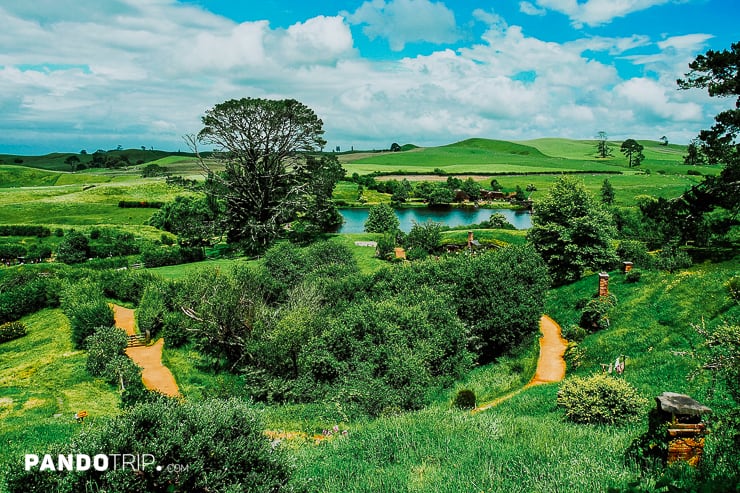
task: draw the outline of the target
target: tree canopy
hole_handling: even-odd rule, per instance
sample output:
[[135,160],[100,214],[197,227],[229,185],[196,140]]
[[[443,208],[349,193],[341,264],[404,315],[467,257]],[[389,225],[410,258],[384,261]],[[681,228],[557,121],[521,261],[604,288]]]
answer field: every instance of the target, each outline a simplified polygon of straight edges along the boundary
[[335,156],[326,155],[316,156],[311,154],[321,150],[326,143],[323,137],[323,121],[309,108],[295,99],[275,100],[243,98],[226,101],[208,110],[202,119],[204,127],[196,136],[188,137],[196,152],[198,143],[215,146],[214,156],[225,168],[224,173],[213,173],[205,159],[201,159],[201,164],[220,186],[212,187],[209,191],[225,203],[225,225],[228,241],[239,244],[247,251],[260,251],[285,231],[286,225],[298,219],[314,225],[321,231],[337,224],[337,216],[329,199],[335,183],[344,174]]
[[559,284],[578,280],[585,270],[605,268],[614,262],[616,258],[612,242],[616,232],[611,214],[587,192],[583,183],[565,175],[557,181],[548,194],[534,206],[536,211],[532,219],[533,225],[529,232],[528,237],[547,264],[554,281]]
[[635,140],[633,139],[626,139],[622,144],[620,149],[623,154],[628,158],[628,166],[631,167],[640,165],[642,161],[645,157],[643,153],[644,147]]

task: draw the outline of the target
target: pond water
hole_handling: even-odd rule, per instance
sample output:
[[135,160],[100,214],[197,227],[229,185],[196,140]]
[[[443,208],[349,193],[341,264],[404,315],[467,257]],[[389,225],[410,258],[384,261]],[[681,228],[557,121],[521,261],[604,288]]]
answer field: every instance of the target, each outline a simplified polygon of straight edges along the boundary
[[[492,215],[498,213],[503,214],[509,222],[519,229],[529,229],[531,225],[531,214],[526,211],[516,211],[508,209],[462,208],[445,207],[441,208],[414,208],[394,209],[399,220],[401,230],[408,233],[411,229],[414,221],[420,223],[430,220],[448,225],[452,227],[479,223],[488,219]],[[345,220],[338,233],[364,233],[364,224],[368,217],[369,209],[363,208],[353,208],[351,209],[339,209]]]

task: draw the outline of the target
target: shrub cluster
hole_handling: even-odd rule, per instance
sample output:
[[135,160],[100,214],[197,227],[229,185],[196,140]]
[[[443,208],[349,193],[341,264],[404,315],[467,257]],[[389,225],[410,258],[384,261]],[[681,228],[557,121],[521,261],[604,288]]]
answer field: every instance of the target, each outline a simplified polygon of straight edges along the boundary
[[562,383],[558,392],[557,401],[558,405],[564,408],[567,418],[576,423],[601,424],[619,424],[632,421],[638,418],[648,403],[647,399],[641,397],[634,387],[623,379],[614,377],[608,374],[596,374],[585,378],[577,377],[571,378]]
[[86,339],[94,333],[98,327],[109,327],[115,324],[113,311],[104,298],[102,289],[100,285],[89,281],[82,281],[65,286],[62,295],[61,308],[70,321],[73,345],[78,349],[84,349]]
[[14,322],[10,322],[4,323],[0,325],[0,343],[6,342],[12,340],[25,336],[27,332],[25,325],[20,322],[16,321]]
[[610,295],[597,297],[588,301],[583,309],[579,324],[582,328],[590,332],[594,332],[605,329],[609,327],[609,311],[616,306],[616,297],[612,294],[608,294]]
[[37,225],[0,225],[0,236],[35,236],[40,238],[51,236],[51,231],[48,227]]
[[75,439],[56,446],[50,453],[54,457],[60,454],[86,454],[92,457],[102,452],[110,455],[155,453],[158,465],[181,464],[188,468],[164,468],[158,471],[153,465],[134,474],[129,470],[111,468],[101,472],[91,468],[85,471],[51,473],[34,468],[27,472],[21,463],[8,468],[7,488],[10,493],[34,491],[56,491],[167,492],[178,491],[201,492],[209,491],[230,492],[244,491],[259,492],[283,492],[292,472],[283,449],[273,447],[263,433],[263,427],[259,412],[246,403],[237,399],[179,403],[166,399],[160,399],[153,402],[136,405],[110,420],[79,434]]
[[121,200],[118,204],[118,208],[153,208],[157,209],[161,208],[164,204],[164,202],[158,201],[133,201]]
[[22,317],[46,307],[58,306],[59,302],[60,281],[50,274],[41,274],[27,270],[9,270],[0,272],[0,323],[18,320]]

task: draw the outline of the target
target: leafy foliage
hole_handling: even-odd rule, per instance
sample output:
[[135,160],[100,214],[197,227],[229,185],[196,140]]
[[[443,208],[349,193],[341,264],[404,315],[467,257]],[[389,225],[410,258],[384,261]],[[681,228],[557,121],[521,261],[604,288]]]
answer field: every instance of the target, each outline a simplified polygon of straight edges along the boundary
[[633,139],[626,139],[622,144],[620,149],[623,154],[628,158],[628,166],[631,167],[635,166],[639,166],[645,158],[644,154],[641,152],[644,150],[644,146],[643,146]]
[[544,199],[537,203],[537,212],[533,217],[533,225],[528,234],[528,238],[548,265],[552,277],[558,285],[579,279],[585,270],[606,268],[616,261],[612,240],[616,233],[611,214],[588,193],[582,183],[566,176],[559,179]]
[[392,208],[387,204],[378,204],[378,205],[371,207],[368,214],[368,218],[365,223],[364,230],[370,233],[390,233],[395,235],[399,228],[399,220]]
[[102,294],[102,290],[99,286],[88,281],[85,281],[67,285],[62,293],[61,306],[65,314],[69,318],[72,331],[72,341],[75,347],[79,349],[84,348],[87,337],[95,333],[96,328],[114,326],[115,322],[112,308],[108,304]]
[[249,252],[259,252],[283,233],[283,226],[297,219],[312,224],[320,231],[337,224],[337,215],[330,198],[334,185],[343,172],[335,156],[313,157],[307,154],[321,149],[327,142],[323,139],[323,123],[310,108],[295,100],[274,100],[244,98],[221,103],[208,110],[202,120],[205,127],[192,140],[193,147],[198,142],[216,146],[218,151],[213,156],[225,165],[225,172],[217,174],[212,172],[204,160],[200,162],[217,184],[208,190],[211,195],[225,204],[224,218],[228,240],[233,243],[239,243]]
[[80,232],[72,230],[65,235],[63,240],[59,244],[57,252],[57,259],[62,262],[69,264],[73,264],[83,262],[89,257],[89,243],[87,237]]
[[560,385],[557,399],[558,405],[564,407],[567,418],[576,423],[600,424],[619,424],[636,420],[641,414],[647,403],[647,399],[641,397],[634,387],[625,380],[613,377],[607,374],[597,374],[590,377],[576,377],[568,379]]
[[444,227],[442,224],[431,221],[421,223],[414,222],[411,230],[404,240],[408,249],[418,248],[429,254],[438,250],[440,246],[442,237],[441,233]]
[[[106,471],[87,470],[53,474],[35,469],[25,472],[22,465],[12,468],[7,487],[11,493],[23,491],[71,491],[160,492],[183,491],[199,492],[216,491],[233,492],[240,491],[273,492],[283,491],[291,472],[283,450],[271,448],[270,443],[263,433],[262,424],[258,412],[240,400],[212,400],[196,403],[189,402],[182,404],[162,399],[154,402],[137,405],[101,425],[79,434],[74,441],[58,446],[54,452],[64,454],[86,454],[91,457],[103,451],[107,454],[152,454],[162,469],[158,472],[153,465],[137,472],[126,468]],[[170,464],[179,464],[181,468],[163,467]]]
[[476,398],[475,394],[472,390],[468,389],[460,389],[456,394],[452,404],[454,407],[467,410],[475,408],[476,404]]
[[26,326],[23,323],[16,321],[12,322],[7,322],[0,325],[0,343],[6,342],[12,340],[25,336],[27,332]]

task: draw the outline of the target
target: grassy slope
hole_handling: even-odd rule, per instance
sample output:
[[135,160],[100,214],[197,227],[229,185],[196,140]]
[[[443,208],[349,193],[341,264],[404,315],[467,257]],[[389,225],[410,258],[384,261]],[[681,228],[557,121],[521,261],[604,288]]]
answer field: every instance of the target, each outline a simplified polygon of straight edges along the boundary
[[[490,411],[475,415],[448,410],[447,405],[441,405],[416,413],[350,425],[349,437],[314,446],[298,447],[299,465],[296,481],[325,492],[416,491],[523,491],[555,491],[564,492],[603,491],[609,486],[623,486],[638,475],[638,470],[624,464],[624,452],[631,441],[646,429],[646,421],[619,427],[573,425],[563,420],[563,414],[555,405],[557,385],[546,385],[529,389]],[[582,345],[586,353],[582,366],[568,373],[585,375],[600,371],[599,363],[612,361],[621,353],[629,356],[625,377],[649,400],[664,391],[686,392],[711,406],[725,405],[719,397],[709,399],[707,382],[700,378],[692,381],[686,378],[697,362],[688,357],[677,356],[675,352],[691,350],[700,341],[690,324],[700,322],[703,316],[709,324],[731,313],[738,314],[738,307],[731,302],[722,283],[740,268],[740,261],[699,266],[678,274],[647,272],[638,285],[624,285],[616,272],[612,274],[612,289],[620,299],[609,330],[589,336]],[[578,319],[573,306],[578,299],[591,296],[597,280],[593,275],[575,284],[553,291],[547,310],[565,324]],[[696,308],[696,293],[702,293],[701,311]]]
[[[17,164],[15,160],[22,160],[22,165],[34,168],[56,171],[70,171],[70,166],[63,161],[70,156],[77,156],[83,164],[89,163],[92,159],[93,150],[88,150],[88,154],[84,155],[73,153],[55,153],[39,156],[28,156],[0,154],[0,164]],[[119,150],[115,150],[107,151],[106,155],[117,156],[128,156],[129,160],[132,164],[140,161],[147,162],[162,158],[173,154],[180,155],[185,155],[166,151],[153,150],[129,149]]]
[[[28,334],[22,338],[0,344],[0,475],[9,460],[17,461],[26,453],[45,453],[50,444],[63,442],[80,429],[73,417],[76,411],[87,410],[90,417],[82,426],[88,426],[102,417],[113,415],[118,412],[119,395],[106,383],[92,378],[85,370],[86,357],[84,351],[73,350],[68,319],[58,310],[43,310],[20,320],[27,325]],[[0,476],[0,486],[4,482]]]

